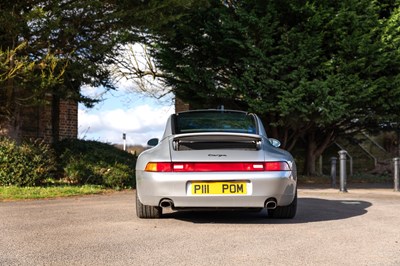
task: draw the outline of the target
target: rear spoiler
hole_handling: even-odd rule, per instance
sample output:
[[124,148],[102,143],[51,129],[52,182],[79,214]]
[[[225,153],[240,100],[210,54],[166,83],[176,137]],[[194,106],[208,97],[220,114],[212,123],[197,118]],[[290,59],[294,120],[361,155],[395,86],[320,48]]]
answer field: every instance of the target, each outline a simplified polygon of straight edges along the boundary
[[224,144],[229,144],[229,147],[234,147],[236,144],[242,147],[248,146],[253,149],[260,150],[262,143],[262,136],[254,134],[236,133],[231,133],[223,132],[225,133],[217,132],[203,132],[201,133],[195,133],[175,135],[172,140],[172,145],[174,150],[180,150],[180,146],[185,145],[201,145],[201,143],[208,144],[212,146],[218,145],[222,149]]

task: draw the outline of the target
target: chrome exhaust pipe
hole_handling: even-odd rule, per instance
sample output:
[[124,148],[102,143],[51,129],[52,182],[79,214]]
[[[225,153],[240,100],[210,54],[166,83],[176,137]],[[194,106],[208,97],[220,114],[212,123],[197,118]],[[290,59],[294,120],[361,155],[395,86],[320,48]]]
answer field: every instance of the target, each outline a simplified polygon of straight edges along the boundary
[[173,207],[173,201],[169,199],[162,199],[160,202],[160,207],[164,208]]
[[265,204],[265,208],[268,209],[275,209],[277,207],[277,203],[275,199],[268,199]]

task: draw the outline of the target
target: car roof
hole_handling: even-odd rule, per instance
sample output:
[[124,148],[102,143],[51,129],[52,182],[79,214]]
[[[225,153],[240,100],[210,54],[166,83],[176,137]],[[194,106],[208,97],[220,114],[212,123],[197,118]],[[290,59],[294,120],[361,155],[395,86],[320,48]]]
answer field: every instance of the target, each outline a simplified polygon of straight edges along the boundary
[[175,114],[178,115],[182,113],[188,113],[205,112],[229,112],[234,113],[251,114],[248,112],[239,110],[223,109],[198,109],[194,110],[182,111]]

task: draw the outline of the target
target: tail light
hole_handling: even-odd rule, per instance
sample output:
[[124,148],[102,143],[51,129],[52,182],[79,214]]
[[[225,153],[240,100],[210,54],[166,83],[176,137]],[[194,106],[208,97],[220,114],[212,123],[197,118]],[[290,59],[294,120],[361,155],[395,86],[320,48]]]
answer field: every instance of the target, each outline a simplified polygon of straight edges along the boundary
[[149,162],[146,166],[145,171],[150,172],[232,172],[255,171],[291,171],[287,162],[281,162],[276,162],[176,162],[172,163],[168,162]]
[[286,163],[288,162],[265,162],[265,171],[289,171],[290,169],[288,164]]
[[150,172],[171,172],[172,170],[172,164],[168,162],[149,162],[146,166],[145,171]]

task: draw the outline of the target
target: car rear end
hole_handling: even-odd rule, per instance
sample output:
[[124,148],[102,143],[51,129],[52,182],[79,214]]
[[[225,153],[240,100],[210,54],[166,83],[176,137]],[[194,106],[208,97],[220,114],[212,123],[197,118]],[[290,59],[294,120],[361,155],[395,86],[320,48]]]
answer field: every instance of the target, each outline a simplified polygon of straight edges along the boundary
[[138,160],[137,171],[137,182],[138,196],[141,203],[148,206],[171,207],[175,209],[194,208],[265,208],[274,209],[279,206],[287,206],[293,202],[296,192],[296,173],[295,164],[289,153],[272,146],[268,139],[259,133],[263,131],[262,125],[257,125],[257,117],[252,117],[254,127],[258,130],[246,129],[250,132],[224,132],[220,130],[209,132],[179,132],[165,137],[158,146],[142,154]]

